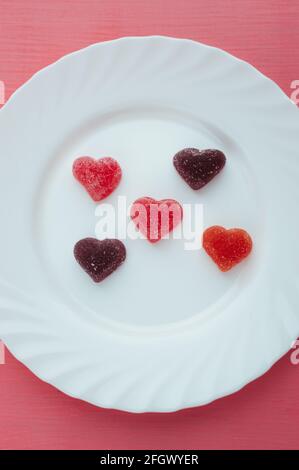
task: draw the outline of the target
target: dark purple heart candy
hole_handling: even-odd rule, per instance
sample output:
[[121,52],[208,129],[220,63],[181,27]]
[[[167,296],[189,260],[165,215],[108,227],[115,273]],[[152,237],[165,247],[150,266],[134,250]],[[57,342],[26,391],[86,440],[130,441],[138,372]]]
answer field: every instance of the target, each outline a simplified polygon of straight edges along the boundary
[[74,249],[74,254],[75,258],[80,265],[93,280],[93,281],[97,283],[103,280],[113,272],[125,261],[126,255],[126,249],[123,243],[116,239],[106,239],[101,241],[94,238],[86,238],[76,242]]
[[226,158],[223,152],[214,149],[200,150],[193,148],[187,148],[178,152],[173,159],[174,166],[180,175],[192,189],[197,190],[201,188],[211,181],[222,169],[226,163]]

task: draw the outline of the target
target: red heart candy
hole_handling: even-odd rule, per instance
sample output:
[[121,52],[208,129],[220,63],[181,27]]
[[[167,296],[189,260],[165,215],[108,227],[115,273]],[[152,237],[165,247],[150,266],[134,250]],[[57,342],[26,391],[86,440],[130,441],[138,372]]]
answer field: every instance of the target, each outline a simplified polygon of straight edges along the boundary
[[220,270],[224,272],[228,271],[243,260],[250,254],[253,245],[251,237],[245,230],[237,228],[227,230],[220,226],[213,226],[207,229],[206,229],[203,235],[203,247],[208,254],[218,266]]
[[155,243],[159,241],[169,233],[181,222],[183,214],[183,210],[181,206],[177,201],[170,199],[165,199],[159,201],[149,197],[144,197],[136,200],[131,207],[131,217],[135,224],[142,234],[146,236],[151,243]]
[[87,156],[85,157],[81,157],[76,159],[73,164],[73,176],[83,185],[94,201],[98,202],[110,195],[119,184],[122,174],[121,169],[117,161],[110,157],[105,157],[97,160]]

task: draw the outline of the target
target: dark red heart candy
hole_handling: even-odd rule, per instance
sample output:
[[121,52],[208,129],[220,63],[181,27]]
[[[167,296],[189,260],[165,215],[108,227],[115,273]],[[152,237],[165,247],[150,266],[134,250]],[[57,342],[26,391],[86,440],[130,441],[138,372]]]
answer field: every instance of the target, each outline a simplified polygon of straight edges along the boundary
[[193,148],[187,148],[180,151],[174,156],[173,161],[175,167],[179,174],[192,189],[197,190],[203,187],[208,183],[221,171],[225,164],[226,158],[223,152],[214,149],[200,150]]
[[98,283],[102,281],[112,273],[125,261],[126,255],[126,249],[124,245],[120,240],[112,239],[99,240],[94,238],[86,238],[76,242],[74,249],[74,254],[75,258],[79,264],[93,280],[94,282]]

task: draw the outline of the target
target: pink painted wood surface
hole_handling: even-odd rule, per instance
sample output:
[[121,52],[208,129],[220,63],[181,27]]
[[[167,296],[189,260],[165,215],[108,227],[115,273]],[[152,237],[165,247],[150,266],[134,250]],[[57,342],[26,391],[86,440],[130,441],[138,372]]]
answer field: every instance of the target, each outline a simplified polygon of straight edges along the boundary
[[[38,379],[7,352],[5,365],[0,365],[0,449],[133,449],[137,448],[154,449],[299,449],[298,423],[299,419],[299,365],[291,365],[290,353],[275,365],[269,373],[236,394],[204,407],[165,415],[136,415],[99,409],[80,401],[69,398]],[[299,0],[71,0],[0,0],[0,80],[5,83],[7,97],[36,71],[67,53],[95,42],[130,35],[162,34],[195,39],[224,49],[250,62],[278,83],[287,94],[291,94],[291,82],[299,78]],[[221,343],[214,348],[221,349]]]

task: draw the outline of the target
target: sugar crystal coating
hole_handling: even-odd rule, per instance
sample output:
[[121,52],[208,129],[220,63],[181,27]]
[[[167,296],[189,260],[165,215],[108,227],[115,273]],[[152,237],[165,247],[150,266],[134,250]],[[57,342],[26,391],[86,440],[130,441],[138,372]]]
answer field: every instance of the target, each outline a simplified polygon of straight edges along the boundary
[[121,179],[122,173],[121,169],[117,161],[110,157],[105,157],[97,160],[87,156],[83,156],[76,159],[73,164],[73,176],[83,185],[94,201],[98,202],[110,195],[118,185]]
[[226,158],[223,152],[215,149],[200,150],[193,148],[187,148],[178,152],[173,158],[173,164],[180,175],[184,180],[192,189],[197,190],[203,187],[208,183],[221,171],[225,164]]
[[235,228],[227,230],[220,226],[213,226],[207,229],[206,229],[203,235],[203,247],[208,254],[218,266],[220,270],[224,272],[228,271],[247,257],[252,250],[253,243],[249,234],[244,230],[239,228]]
[[156,200],[150,197],[143,197],[138,199],[132,204],[131,211],[131,217],[134,222],[141,233],[146,236],[149,242],[155,243],[166,237],[182,220],[183,210],[180,204],[176,201],[172,199]]
[[99,240],[94,238],[86,238],[77,242],[74,247],[74,256],[79,264],[93,280],[94,282],[99,283],[116,270],[126,259],[126,249],[124,245],[120,240],[112,239]]

